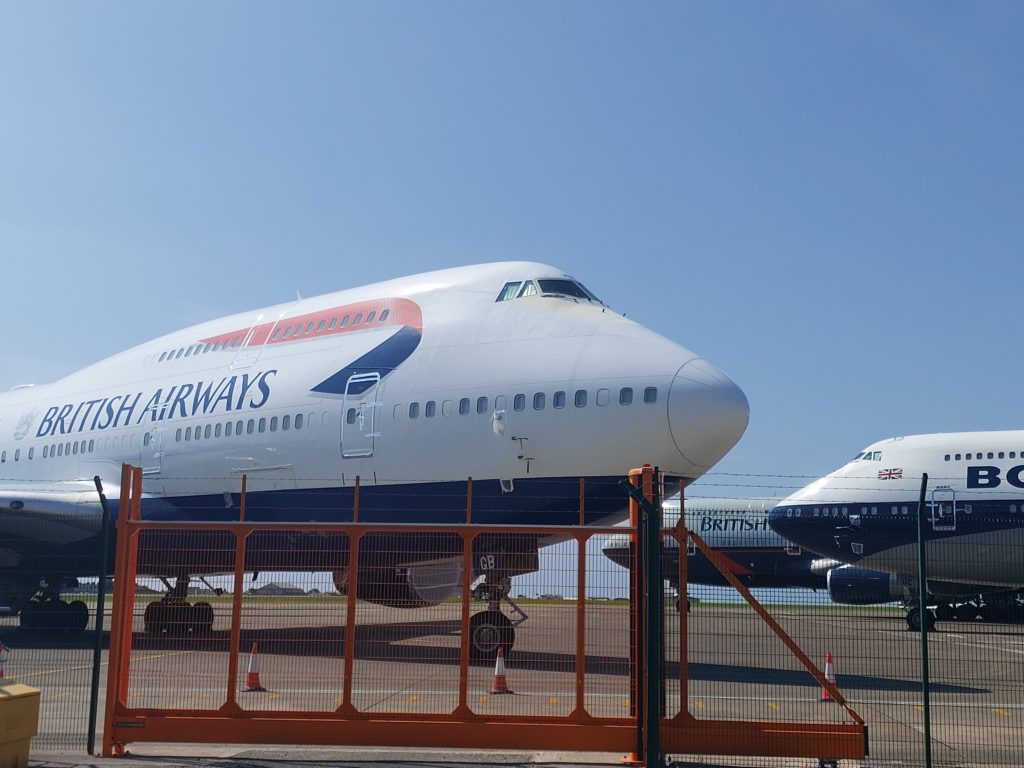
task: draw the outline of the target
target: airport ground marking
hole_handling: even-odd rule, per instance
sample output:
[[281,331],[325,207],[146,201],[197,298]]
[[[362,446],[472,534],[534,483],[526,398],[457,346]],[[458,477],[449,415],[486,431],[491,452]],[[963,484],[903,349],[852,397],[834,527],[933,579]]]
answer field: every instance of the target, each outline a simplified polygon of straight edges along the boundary
[[[84,665],[79,665],[72,667],[54,669],[31,673],[19,676],[19,679],[25,679],[52,675],[84,670],[91,670],[93,666],[91,663]],[[194,651],[188,650],[184,650],[136,658],[132,658],[132,663],[147,661],[181,655],[194,653]],[[108,666],[108,661],[101,661],[100,667]]]
[[1003,708],[993,708],[993,712],[999,716],[1008,718],[1011,717],[1011,713]]

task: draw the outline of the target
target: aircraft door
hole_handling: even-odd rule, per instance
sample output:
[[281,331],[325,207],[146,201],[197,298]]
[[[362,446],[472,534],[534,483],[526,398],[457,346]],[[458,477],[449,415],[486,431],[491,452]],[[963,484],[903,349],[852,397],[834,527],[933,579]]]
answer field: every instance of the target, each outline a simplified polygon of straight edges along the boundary
[[931,490],[930,519],[934,531],[952,531],[956,529],[956,500],[955,491],[948,487],[941,487]]
[[144,476],[158,475],[162,469],[163,445],[164,427],[157,427],[143,435],[140,456],[140,464]]
[[376,438],[380,437],[381,408],[380,393],[380,372],[354,374],[347,380],[342,404],[341,425],[341,453],[343,458],[365,458],[373,455]]

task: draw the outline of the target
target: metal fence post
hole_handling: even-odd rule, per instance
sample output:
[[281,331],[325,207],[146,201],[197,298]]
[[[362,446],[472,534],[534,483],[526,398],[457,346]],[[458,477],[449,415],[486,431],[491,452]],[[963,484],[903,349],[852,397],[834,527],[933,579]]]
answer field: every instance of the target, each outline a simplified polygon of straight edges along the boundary
[[94,481],[99,497],[102,511],[101,534],[101,551],[98,567],[98,577],[97,598],[95,612],[95,637],[92,661],[87,737],[87,754],[94,755],[97,714],[104,620],[110,524],[110,512],[108,502],[105,496],[100,476],[95,476]]
[[920,616],[921,671],[923,702],[923,712],[924,764],[925,768],[932,768],[931,746],[930,689],[929,674],[928,635],[930,622],[927,612],[926,558],[924,541],[925,531],[925,522],[924,511],[928,476],[925,472],[922,477],[917,515],[918,582],[918,608]]

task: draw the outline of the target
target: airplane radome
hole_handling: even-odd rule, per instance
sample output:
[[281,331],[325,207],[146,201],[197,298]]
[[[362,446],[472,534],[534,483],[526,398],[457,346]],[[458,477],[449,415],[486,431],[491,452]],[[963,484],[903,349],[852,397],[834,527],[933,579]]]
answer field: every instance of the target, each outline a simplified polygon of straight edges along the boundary
[[[963,603],[964,618],[973,618],[975,609],[991,619],[1022,617],[1018,594],[1024,580],[1024,430],[917,435],[884,440],[867,447],[845,466],[814,482],[779,503],[768,517],[772,528],[786,538],[825,557],[857,566],[832,570],[831,577],[846,579],[849,588],[860,592],[917,593],[917,509],[922,475],[930,476],[926,499],[926,554],[928,590],[941,618],[948,618],[960,609],[953,604]],[[890,574],[888,581],[865,576],[865,568]],[[912,627],[919,627],[922,619],[914,608],[907,619]]]
[[[21,387],[0,396],[0,604],[23,609],[22,621],[84,626],[83,606],[58,607],[56,593],[64,578],[92,572],[98,549],[99,504],[91,479],[98,474],[111,498],[117,497],[122,462],[143,467],[143,517],[168,520],[236,520],[241,474],[248,476],[247,519],[254,521],[343,521],[350,518],[355,477],[361,477],[361,522],[460,522],[465,519],[464,482],[474,478],[474,523],[569,524],[577,521],[579,477],[586,477],[588,522],[621,520],[626,505],[614,486],[630,467],[647,462],[680,479],[696,479],[724,456],[744,433],[749,407],[741,390],[720,370],[688,349],[612,311],[580,283],[555,268],[526,261],[453,268],[300,300],[203,323],[136,346],[45,386]],[[367,597],[397,604],[436,602],[457,590],[458,559],[449,553],[425,564],[420,550],[402,582]],[[508,580],[532,558],[515,557],[499,572],[481,573],[494,596],[507,597]],[[187,582],[200,568],[175,569],[156,558],[147,575]],[[48,584],[48,612],[27,601],[41,578]],[[392,550],[382,570],[394,574],[412,554]],[[345,552],[330,567],[343,574]]]

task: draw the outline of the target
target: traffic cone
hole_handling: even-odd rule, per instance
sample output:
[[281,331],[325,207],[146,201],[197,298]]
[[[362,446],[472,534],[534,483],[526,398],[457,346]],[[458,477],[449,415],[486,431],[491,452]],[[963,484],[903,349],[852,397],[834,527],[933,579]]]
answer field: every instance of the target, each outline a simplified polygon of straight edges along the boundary
[[5,664],[7,660],[8,650],[6,646],[0,640],[0,680],[5,679]]
[[503,646],[499,644],[495,667],[494,679],[492,685],[491,694],[511,694],[515,693],[509,689],[506,677],[506,671],[504,659]]
[[252,644],[248,668],[243,692],[265,692],[268,690],[262,686],[260,678],[258,651],[257,643],[253,642]]
[[[824,675],[826,680],[834,686],[836,686],[836,680],[833,661],[833,655],[831,651],[827,651]],[[824,687],[822,687],[820,698],[820,702],[834,702],[835,700],[829,691]]]

